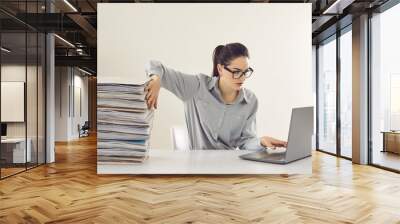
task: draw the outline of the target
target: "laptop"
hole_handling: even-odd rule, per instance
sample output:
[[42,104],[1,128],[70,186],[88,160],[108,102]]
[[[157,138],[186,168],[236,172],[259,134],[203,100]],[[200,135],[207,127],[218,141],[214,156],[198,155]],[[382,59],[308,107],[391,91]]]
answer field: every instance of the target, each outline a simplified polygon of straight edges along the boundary
[[312,143],[313,125],[313,113],[314,107],[301,107],[299,108],[293,108],[292,111],[290,125],[287,148],[278,148],[275,150],[271,149],[258,151],[241,155],[239,157],[242,159],[255,161],[272,163],[281,164],[286,164],[298,160],[311,156]]

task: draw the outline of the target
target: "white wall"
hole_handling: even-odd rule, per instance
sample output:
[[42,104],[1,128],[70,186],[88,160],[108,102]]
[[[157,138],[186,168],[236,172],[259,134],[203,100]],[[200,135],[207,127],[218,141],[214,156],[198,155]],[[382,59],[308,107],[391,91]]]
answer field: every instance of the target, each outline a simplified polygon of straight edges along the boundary
[[69,82],[68,67],[56,67],[55,70],[55,141],[68,141],[68,118],[69,114],[68,110],[69,106],[68,99],[69,101],[68,91],[70,80]]
[[[145,78],[144,65],[149,59],[161,60],[165,65],[190,74],[210,74],[212,69],[212,52],[217,45],[233,42],[240,42],[246,45],[250,52],[250,64],[255,70],[254,75],[246,82],[245,87],[251,89],[257,96],[259,100],[259,108],[257,118],[259,135],[269,135],[285,139],[287,138],[290,116],[292,107],[313,105],[311,57],[311,4],[203,4],[153,4],[149,3],[141,4],[108,4],[98,4],[98,83],[109,82],[134,83],[143,82]],[[171,148],[169,128],[173,125],[184,124],[183,104],[172,94],[163,89],[160,94],[158,110],[155,117],[151,140],[151,146],[155,148]]]
[[[79,70],[69,67],[56,67],[55,94],[55,129],[56,130],[55,137],[55,141],[67,141],[79,138],[78,131],[78,124],[83,125],[84,122],[88,120],[88,86],[87,79]],[[75,105],[79,105],[78,99],[79,91],[80,89],[81,98],[82,114],[79,113],[79,108]]]
[[74,92],[75,96],[73,96],[75,101],[74,103],[75,105],[73,110],[75,110],[75,113],[73,113],[72,126],[72,134],[73,138],[75,138],[79,137],[78,128],[77,130],[78,123],[81,127],[83,125],[85,121],[88,121],[88,80],[87,76],[82,76],[80,72],[76,74],[77,70],[75,70],[74,81]]

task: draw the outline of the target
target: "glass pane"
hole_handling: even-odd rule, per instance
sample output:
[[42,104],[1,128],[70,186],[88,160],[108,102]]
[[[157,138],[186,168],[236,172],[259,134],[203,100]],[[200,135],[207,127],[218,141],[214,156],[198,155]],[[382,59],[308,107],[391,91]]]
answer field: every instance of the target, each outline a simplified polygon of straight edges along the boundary
[[1,58],[1,121],[3,125],[3,130],[1,144],[2,178],[25,170],[26,161],[31,157],[29,155],[30,151],[26,152],[26,133],[25,110],[26,73],[26,34],[21,32],[19,33],[1,33],[1,48],[7,50],[1,50],[2,57]]
[[[45,35],[39,33],[31,27],[27,27],[24,23],[5,14],[0,11],[1,53],[1,93],[2,93],[0,110],[2,115],[1,119],[2,123],[2,140],[0,146],[0,168],[1,178],[22,171],[45,161],[45,88]],[[20,18],[27,18],[30,24],[34,24],[38,22],[36,17],[33,14],[45,12],[45,0],[38,1],[0,1],[0,7]]]
[[29,145],[27,149],[30,150],[28,162],[28,169],[37,165],[37,156],[38,158],[37,149],[37,134],[38,130],[37,109],[38,111],[37,104],[37,89],[37,76],[38,70],[37,66],[38,60],[38,52],[37,45],[38,37],[36,32],[28,32],[27,35],[27,60],[27,93],[26,97],[27,109],[27,141]]
[[[26,84],[27,88],[26,101],[27,106],[26,110],[27,116],[27,141],[28,145],[27,150],[30,151],[27,167],[29,168],[33,167],[37,165],[37,103],[37,75],[38,51],[37,47],[38,43],[37,31],[28,28],[27,33],[27,77]],[[31,15],[38,12],[38,6],[37,1],[28,1],[26,9],[27,15],[27,19],[33,24],[37,23],[37,17],[32,17]]]
[[318,63],[319,67],[318,76],[318,106],[319,104],[318,113],[319,118],[318,127],[318,144],[320,150],[322,150],[333,153],[336,153],[336,41],[335,39],[323,45],[320,45],[318,49]]
[[371,113],[372,119],[372,163],[398,170],[400,170],[400,77],[400,64],[398,60],[398,55],[400,51],[400,34],[397,27],[400,22],[400,5],[397,5],[392,8],[380,14],[375,15],[372,19],[372,72],[372,109]]
[[351,30],[340,37],[340,62],[341,66],[340,79],[340,109],[341,131],[341,155],[351,158],[352,156],[352,34]]
[[45,163],[45,61],[46,57],[45,50],[45,35],[39,32],[38,59],[38,114],[38,164],[42,164]]

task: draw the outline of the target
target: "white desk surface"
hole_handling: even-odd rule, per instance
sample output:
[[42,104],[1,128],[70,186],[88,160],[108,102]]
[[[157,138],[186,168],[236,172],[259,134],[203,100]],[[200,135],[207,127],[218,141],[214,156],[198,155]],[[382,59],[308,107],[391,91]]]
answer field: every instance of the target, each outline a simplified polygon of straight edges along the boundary
[[[5,138],[1,138],[1,143],[17,143],[24,142],[25,140],[25,138],[14,138],[9,137]],[[29,141],[30,141],[30,138],[26,139]]]
[[114,165],[97,164],[97,173],[100,174],[312,174],[312,161],[311,156],[285,165],[267,163],[245,160],[238,157],[239,155],[251,152],[246,150],[203,150],[175,151],[166,149],[162,150],[158,149],[150,149],[149,153],[149,157],[144,163],[138,164],[112,164]]

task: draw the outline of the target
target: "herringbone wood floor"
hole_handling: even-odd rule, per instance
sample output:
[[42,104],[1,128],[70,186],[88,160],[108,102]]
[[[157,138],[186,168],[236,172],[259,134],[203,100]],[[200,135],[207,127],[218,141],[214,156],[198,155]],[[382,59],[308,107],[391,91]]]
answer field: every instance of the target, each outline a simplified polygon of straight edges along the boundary
[[374,223],[400,223],[400,175],[375,168],[366,166],[352,165],[351,162],[318,152],[313,155],[313,175],[280,176],[276,175],[234,176],[184,176],[180,175],[158,176],[132,176],[126,175],[100,176],[96,174],[96,141],[94,136],[67,144],[56,144],[56,163],[40,167],[7,179],[0,181],[0,223],[173,223]]

